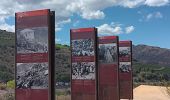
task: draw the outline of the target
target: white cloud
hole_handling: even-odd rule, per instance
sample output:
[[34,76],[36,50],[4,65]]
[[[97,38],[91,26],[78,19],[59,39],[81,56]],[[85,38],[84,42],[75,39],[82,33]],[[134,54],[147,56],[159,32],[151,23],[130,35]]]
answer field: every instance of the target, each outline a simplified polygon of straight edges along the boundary
[[147,20],[151,20],[149,19],[153,18],[153,14],[151,13],[147,15],[146,18]]
[[89,20],[94,19],[103,19],[105,16],[106,15],[102,12],[98,10],[98,11],[85,12],[81,15],[83,19],[84,18]]
[[56,12],[56,25],[58,25],[58,27],[62,27],[60,25],[69,23],[70,21],[71,23],[70,17],[74,14],[76,14],[80,16],[85,19],[89,20],[96,19],[103,19],[105,16],[105,12],[104,14],[103,10],[109,7],[118,6],[130,8],[139,7],[137,6],[143,5],[155,7],[159,6],[163,6],[169,4],[169,0],[1,0],[0,7],[0,20],[3,20],[8,18],[12,16],[13,18],[15,13],[15,12],[26,11],[30,10],[43,9],[50,8],[48,9],[55,10]]
[[164,17],[162,13],[158,11],[149,13],[144,12],[140,11],[136,12],[141,15],[139,16],[143,16],[139,19],[139,22],[148,21],[156,19],[162,19]]
[[9,31],[10,32],[15,32],[15,26],[13,25],[9,25],[5,23],[4,24],[0,24],[0,29]]
[[128,34],[134,31],[135,27],[134,26],[130,26],[125,28],[125,32]]
[[110,35],[116,35],[122,33],[122,28],[118,26],[116,27],[111,27],[113,26],[106,24],[104,24],[102,25],[98,27],[97,26],[99,34]]
[[75,27],[79,25],[80,21],[78,20],[77,20],[73,22],[73,26]]
[[120,0],[120,5],[123,5],[124,7],[133,8],[138,6],[143,5],[145,0]]
[[55,27],[55,32],[61,31],[63,29],[60,27]]
[[55,42],[60,42],[62,40],[59,38],[55,38]]
[[135,29],[135,27],[133,26],[129,26],[124,28],[123,26],[125,26],[119,23],[111,22],[111,24],[104,24],[97,27],[98,29],[98,33],[101,35],[116,35],[126,33],[127,34],[132,33]]
[[[105,16],[104,12],[101,11],[101,8],[95,8],[94,5],[91,4],[94,4],[94,1],[97,3],[95,4],[99,4],[96,2],[96,0],[91,0],[92,1],[86,0],[88,1],[84,1],[78,0],[80,1],[72,2],[71,4],[67,5],[66,9],[71,12],[74,13],[75,13],[79,14],[82,18],[90,20],[93,19],[103,19]],[[101,0],[97,1],[100,2],[100,1]]]
[[123,28],[123,25],[121,24],[116,24],[113,22],[110,24],[104,24],[97,27],[98,29],[99,34],[102,35],[116,35],[124,33],[128,34],[134,31],[135,29],[135,27],[134,26],[130,26]]
[[146,5],[151,6],[163,6],[169,4],[169,0],[146,0],[145,3]]
[[[68,19],[66,18],[65,20],[61,20],[58,22],[57,23],[58,26],[69,23],[71,23],[71,19],[69,17]],[[57,21],[57,20],[56,19],[56,21]]]
[[158,12],[153,12],[155,13],[149,13],[146,17],[147,22],[148,21],[152,19],[159,19],[163,18],[163,17],[162,13]]
[[155,18],[163,18],[163,17],[162,13],[158,12],[155,13]]

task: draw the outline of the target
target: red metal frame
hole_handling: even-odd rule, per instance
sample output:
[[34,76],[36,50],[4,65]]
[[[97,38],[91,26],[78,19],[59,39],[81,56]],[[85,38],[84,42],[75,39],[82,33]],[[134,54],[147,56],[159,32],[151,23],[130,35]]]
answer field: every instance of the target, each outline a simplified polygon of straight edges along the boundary
[[[98,99],[97,92],[98,94],[97,88],[97,55],[96,57],[97,53],[97,29],[95,28],[83,28],[79,29],[71,29],[70,32],[70,39],[71,37],[70,41],[71,45],[70,43],[71,49],[71,99],[74,100],[98,100],[97,97]],[[95,70],[95,76],[96,78],[94,80],[82,79],[72,79],[72,63],[74,63],[75,62],[94,62],[96,67]],[[88,38],[93,39],[94,43],[93,46],[94,44],[94,56],[76,56],[76,57],[72,55],[72,40],[83,39],[90,39]]]
[[120,64],[122,62],[128,62],[131,64],[130,68],[131,66],[131,71],[127,73],[122,73],[119,69],[120,73],[119,71],[120,83],[120,99],[133,99],[133,75],[132,60],[132,41],[119,41],[119,48],[124,47],[129,47],[130,49],[130,55],[129,55],[126,57],[119,57]]
[[[117,49],[114,52],[116,53],[113,55],[111,55],[116,57],[115,60],[108,63],[103,60],[104,61],[99,61],[100,60],[105,58],[103,57],[99,57],[102,54],[103,56],[103,52],[107,52],[105,51],[100,52],[100,49],[97,50],[99,50],[98,54],[99,56],[98,55],[98,62],[99,66],[98,71],[98,82],[99,100],[119,100],[119,73],[118,68],[119,64],[118,53],[118,37],[116,36],[107,36],[103,37],[99,37],[98,39],[99,43],[98,44],[98,48],[100,48],[100,44],[102,46],[110,45],[110,47],[115,47]],[[114,46],[113,45],[114,43]]]
[[[17,69],[16,64],[19,63],[27,63],[44,62],[48,62],[48,79],[49,83],[48,85],[48,89],[19,89],[15,88],[15,100],[48,100],[55,100],[55,95],[54,91],[55,91],[54,81],[54,77],[55,73],[53,72],[55,67],[55,62],[54,57],[55,47],[53,46],[55,43],[55,22],[54,24],[55,18],[55,12],[52,11],[52,13],[49,9],[45,9],[43,10],[39,10],[24,12],[19,12],[15,14],[15,53],[16,54],[15,59],[15,81],[16,79],[16,75]],[[48,27],[48,53],[40,54],[36,54],[40,57],[42,56],[45,58],[38,58],[38,62],[36,59],[33,58],[32,60],[33,55],[35,58],[35,55],[31,54],[19,54],[18,56],[17,49],[17,30],[20,29],[40,27],[45,27],[43,26]],[[44,57],[45,56],[47,57]],[[23,58],[24,57],[26,58]]]

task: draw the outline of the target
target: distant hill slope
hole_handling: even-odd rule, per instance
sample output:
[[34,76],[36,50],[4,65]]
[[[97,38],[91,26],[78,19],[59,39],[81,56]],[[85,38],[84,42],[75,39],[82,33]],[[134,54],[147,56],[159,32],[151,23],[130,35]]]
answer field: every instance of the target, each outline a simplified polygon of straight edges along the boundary
[[15,45],[14,36],[15,34],[13,33],[1,30],[0,31],[0,81],[5,81],[12,80],[14,77],[14,43]]
[[133,46],[133,58],[142,63],[151,64],[157,64],[161,65],[168,66],[170,67],[170,49],[167,49],[158,47],[143,45],[136,45],[138,46]]
[[[170,50],[162,48],[144,45],[136,45],[138,46],[133,46],[133,57],[134,61],[133,65],[134,71],[134,81],[138,83],[145,82],[157,82],[161,80],[164,80],[169,81],[170,79],[170,67],[166,67],[169,66],[170,66]],[[1,30],[0,31],[0,82],[3,81],[8,81],[14,79],[14,40],[15,34],[13,33]],[[70,50],[69,46],[66,45],[56,44],[56,52],[55,56],[56,70],[56,80],[59,81],[63,81],[68,82],[70,79]]]

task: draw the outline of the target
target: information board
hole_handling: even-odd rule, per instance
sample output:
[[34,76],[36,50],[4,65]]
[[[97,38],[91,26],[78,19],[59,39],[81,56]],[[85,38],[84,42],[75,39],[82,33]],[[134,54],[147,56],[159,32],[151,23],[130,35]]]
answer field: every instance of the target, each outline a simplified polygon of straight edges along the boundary
[[70,32],[71,42],[70,40],[71,46],[71,96],[72,100],[97,100],[97,80],[96,76],[97,72],[97,62],[96,64],[97,51],[96,46],[97,48],[97,29],[95,28],[81,28],[79,29],[71,29]]
[[133,99],[133,83],[132,68],[132,41],[119,41],[119,72],[120,88],[120,98],[123,99]]
[[99,100],[119,100],[119,67],[118,50],[118,37],[116,36],[107,36],[103,37],[99,37],[98,42],[99,40],[98,49],[98,70],[98,76],[99,94]]
[[44,9],[46,10],[40,10],[24,12],[19,12],[15,14],[16,23],[15,26],[15,38],[16,44],[15,49],[16,53],[15,68],[15,79],[16,83],[15,94],[16,92],[15,99],[18,100],[54,100],[54,73],[53,71],[55,67],[54,64],[54,54],[54,46],[55,29],[54,31],[55,23],[52,21],[55,21],[55,14],[48,9]]

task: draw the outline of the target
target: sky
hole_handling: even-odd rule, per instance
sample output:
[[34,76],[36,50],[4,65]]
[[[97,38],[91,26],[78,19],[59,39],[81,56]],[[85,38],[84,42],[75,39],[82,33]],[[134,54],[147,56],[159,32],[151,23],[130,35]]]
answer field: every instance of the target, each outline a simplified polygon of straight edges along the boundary
[[164,48],[170,48],[170,8],[170,0],[14,0],[1,0],[0,5],[0,29],[14,32],[15,28],[15,12],[19,12],[26,11],[44,9],[49,9],[54,10],[56,15],[55,30],[56,37],[55,39],[56,43],[65,44],[69,45],[70,37],[70,29],[80,28],[93,27],[98,28],[98,36],[119,36],[119,40],[132,40],[134,45],[143,44],[152,46],[156,46]]

